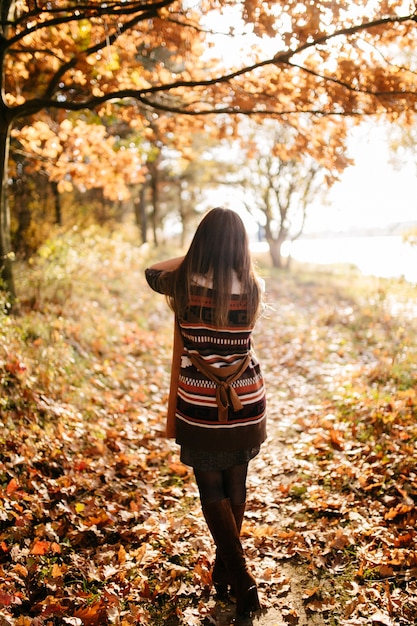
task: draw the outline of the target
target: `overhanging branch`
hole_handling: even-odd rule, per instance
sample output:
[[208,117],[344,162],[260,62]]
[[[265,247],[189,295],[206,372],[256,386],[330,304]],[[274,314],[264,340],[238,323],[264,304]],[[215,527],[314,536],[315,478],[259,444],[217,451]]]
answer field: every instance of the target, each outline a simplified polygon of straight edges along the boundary
[[[140,90],[128,89],[113,91],[98,97],[85,97],[80,93],[77,100],[67,100],[63,92],[57,92],[57,88],[65,73],[77,65],[77,57],[62,66],[51,80],[44,96],[33,99],[13,108],[7,108],[7,115],[15,119],[38,112],[44,108],[66,109],[76,111],[96,108],[108,101],[131,99],[138,101],[145,107],[156,111],[189,116],[201,116],[225,114],[230,115],[257,115],[277,117],[286,115],[303,114],[318,116],[353,116],[368,115],[367,111],[356,108],[347,109],[337,104],[330,110],[328,106],[318,107],[277,109],[263,104],[256,104],[252,107],[246,108],[230,105],[218,106],[209,102],[194,103],[164,99],[171,92],[177,89],[184,89],[190,92],[195,89],[231,83],[236,79],[267,66],[285,66],[297,68],[314,76],[322,81],[333,82],[352,92],[374,98],[408,98],[414,106],[417,94],[415,90],[403,90],[377,91],[371,88],[356,87],[344,81],[313,70],[293,61],[293,57],[310,48],[315,48],[341,36],[348,37],[362,31],[368,31],[379,26],[400,24],[417,19],[415,13],[404,16],[392,16],[339,29],[279,53],[270,58],[260,61],[231,72],[203,80],[176,80],[170,83],[155,85]],[[111,36],[111,44],[124,32],[131,30],[142,18],[136,15]],[[95,53],[109,43],[108,37],[80,54],[84,56]],[[171,4],[171,0],[150,4],[151,9]],[[131,7],[138,7],[137,3],[127,3]],[[118,3],[111,3],[111,9],[115,7]],[[87,10],[89,5],[83,5],[83,10]],[[140,5],[144,8],[150,5]]]
[[140,92],[133,90],[125,90],[89,99],[82,102],[58,102],[53,100],[37,99],[14,108],[15,119],[32,115],[44,109],[51,108],[73,111],[90,110],[95,109],[110,101],[122,101],[128,99],[138,101],[148,109],[192,117],[219,115],[223,114],[232,115],[275,117],[306,114],[318,117],[332,116],[353,117],[367,116],[372,114],[364,111],[354,110],[333,110],[314,108],[285,109],[281,110],[262,108],[245,108],[228,106],[194,110],[189,110],[185,107],[169,105],[159,102],[151,101]]

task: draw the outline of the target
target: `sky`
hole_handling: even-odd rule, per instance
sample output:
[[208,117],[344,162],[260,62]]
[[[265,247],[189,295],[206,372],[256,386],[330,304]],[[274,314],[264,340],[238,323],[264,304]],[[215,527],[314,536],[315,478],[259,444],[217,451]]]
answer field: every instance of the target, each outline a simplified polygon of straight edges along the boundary
[[399,222],[417,221],[417,162],[410,157],[396,169],[390,162],[387,134],[381,128],[365,125],[357,128],[353,131],[348,154],[355,160],[355,165],[347,168],[341,177],[341,181],[335,184],[328,194],[329,207],[318,206],[310,211],[310,216],[306,225],[306,231],[319,231],[323,229],[335,231],[349,229],[353,227],[378,227]]

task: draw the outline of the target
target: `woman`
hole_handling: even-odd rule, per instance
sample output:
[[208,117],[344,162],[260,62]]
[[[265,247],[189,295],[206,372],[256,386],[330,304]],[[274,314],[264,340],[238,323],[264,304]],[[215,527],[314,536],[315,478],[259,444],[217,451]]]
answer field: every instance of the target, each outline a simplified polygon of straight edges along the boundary
[[246,481],[249,460],[256,456],[266,436],[266,407],[264,383],[259,364],[251,348],[252,331],[261,307],[261,285],[254,273],[245,226],[235,211],[215,207],[200,222],[186,256],[154,264],[144,272],[151,289],[167,295],[176,318],[169,412],[175,415],[175,429],[168,424],[168,436],[174,436],[181,447],[181,461],[193,467],[204,516],[216,546],[216,555],[212,577],[218,596],[224,597],[230,585],[236,598],[236,611],[239,616],[249,615],[260,608],[255,579],[248,569],[239,536],[246,504]]

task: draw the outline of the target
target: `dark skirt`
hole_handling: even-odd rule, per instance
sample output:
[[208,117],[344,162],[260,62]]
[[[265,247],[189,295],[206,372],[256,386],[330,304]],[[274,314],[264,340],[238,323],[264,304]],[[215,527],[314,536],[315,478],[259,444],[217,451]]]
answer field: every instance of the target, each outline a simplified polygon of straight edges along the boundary
[[247,449],[232,451],[211,451],[192,449],[182,444],[181,449],[180,458],[183,463],[201,471],[222,471],[234,466],[246,464],[258,454],[260,450],[260,446]]

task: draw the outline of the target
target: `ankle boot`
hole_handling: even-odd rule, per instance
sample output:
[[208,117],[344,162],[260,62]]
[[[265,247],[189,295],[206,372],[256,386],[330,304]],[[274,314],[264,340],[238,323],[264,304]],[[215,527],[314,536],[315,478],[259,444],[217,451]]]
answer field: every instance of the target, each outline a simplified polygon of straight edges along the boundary
[[257,591],[256,582],[252,574],[248,571],[243,549],[239,537],[239,533],[229,498],[202,505],[204,516],[217,548],[220,557],[225,565],[230,583],[234,588],[236,600],[236,611],[238,616],[246,616],[260,609],[260,605]]
[[[212,580],[216,591],[216,595],[219,600],[227,599],[229,588],[231,584],[225,564],[221,558],[218,550],[216,550],[216,554],[212,572]],[[231,504],[232,511],[235,519],[236,525],[239,535],[241,530],[246,506],[246,502],[239,504]],[[232,595],[234,595],[234,591],[232,586],[231,591]]]

